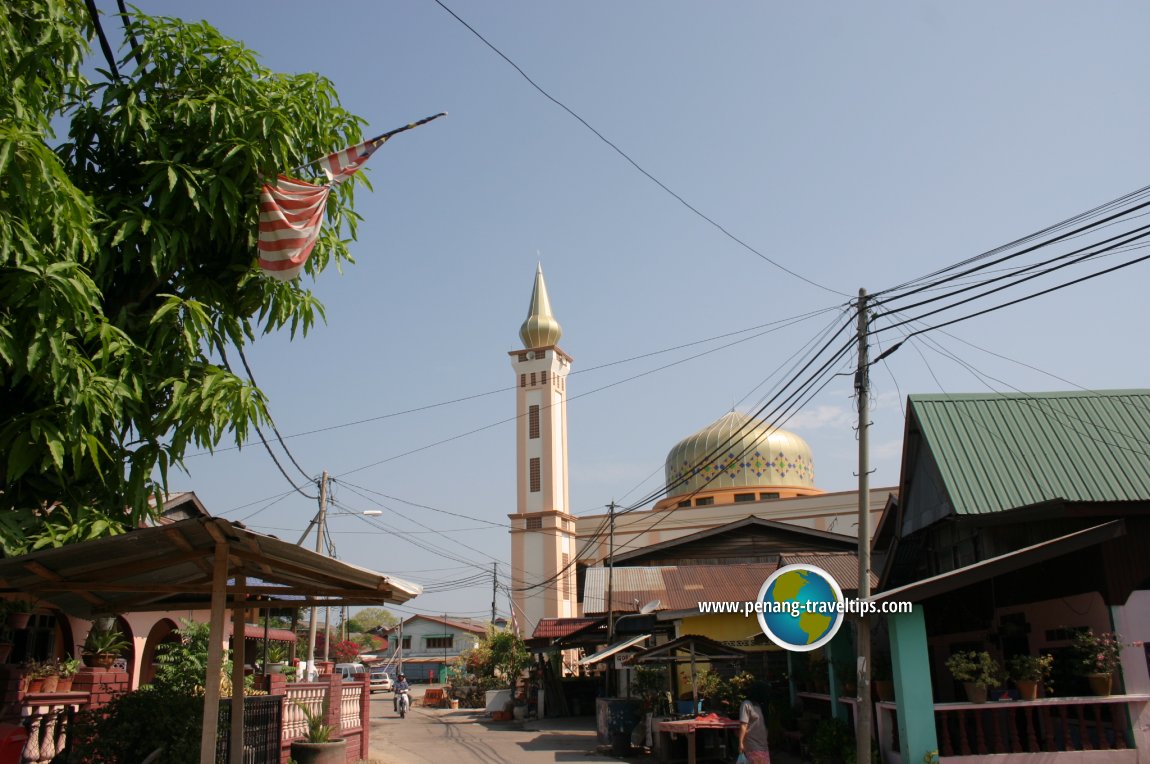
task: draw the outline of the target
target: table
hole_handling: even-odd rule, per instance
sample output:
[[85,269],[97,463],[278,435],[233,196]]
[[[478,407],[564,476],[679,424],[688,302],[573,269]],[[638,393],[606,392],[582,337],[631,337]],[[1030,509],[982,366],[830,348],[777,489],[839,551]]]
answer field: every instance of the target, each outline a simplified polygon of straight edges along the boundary
[[709,737],[714,745],[704,745],[704,750],[710,748],[721,749],[719,755],[724,761],[728,757],[728,743],[733,736],[736,742],[733,747],[737,747],[737,732],[741,726],[741,722],[711,714],[707,716],[689,719],[655,722],[655,732],[660,738],[658,747],[661,764],[670,761],[671,738],[678,735],[685,735],[687,743],[687,764],[697,764],[696,737],[701,735],[706,741]]

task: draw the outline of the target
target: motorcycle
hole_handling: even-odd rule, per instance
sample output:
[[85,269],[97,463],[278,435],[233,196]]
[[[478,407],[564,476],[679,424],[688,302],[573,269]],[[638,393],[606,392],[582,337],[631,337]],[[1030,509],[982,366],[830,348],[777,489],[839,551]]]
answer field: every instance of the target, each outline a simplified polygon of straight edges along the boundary
[[406,689],[398,691],[397,704],[398,711],[401,718],[405,718],[406,713],[410,706],[409,690]]

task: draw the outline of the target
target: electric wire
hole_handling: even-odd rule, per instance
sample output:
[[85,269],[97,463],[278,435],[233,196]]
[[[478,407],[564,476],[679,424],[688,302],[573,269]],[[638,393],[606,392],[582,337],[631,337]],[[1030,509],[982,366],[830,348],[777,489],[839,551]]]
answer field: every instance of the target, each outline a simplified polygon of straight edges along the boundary
[[517,64],[445,4],[440,0],[433,1],[513,68],[537,91],[580,123],[644,176],[697,216],[708,223],[738,245],[785,273],[810,285],[838,296],[849,297],[845,294],[803,276],[767,256],[742,239],[736,236],[725,227],[704,213],[641,166],[629,155],[578,114],[539,85]]

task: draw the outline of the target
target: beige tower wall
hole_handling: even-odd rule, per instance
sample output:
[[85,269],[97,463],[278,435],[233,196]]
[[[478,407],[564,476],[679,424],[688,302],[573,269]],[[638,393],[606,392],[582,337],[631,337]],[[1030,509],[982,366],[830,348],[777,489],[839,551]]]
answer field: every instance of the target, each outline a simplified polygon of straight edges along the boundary
[[[511,516],[513,601],[516,619],[524,633],[530,634],[541,618],[574,616],[574,534],[577,520],[569,513],[569,492],[567,456],[566,382],[572,359],[557,346],[510,352],[516,383],[516,444],[517,512]],[[532,460],[538,460],[538,490],[533,490]],[[533,437],[532,406],[538,406],[537,437]]]

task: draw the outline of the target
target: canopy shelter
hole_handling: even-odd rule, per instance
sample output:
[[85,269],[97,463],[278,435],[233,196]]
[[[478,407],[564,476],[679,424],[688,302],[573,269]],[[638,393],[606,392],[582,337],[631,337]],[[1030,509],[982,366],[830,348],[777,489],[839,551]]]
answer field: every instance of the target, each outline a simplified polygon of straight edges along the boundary
[[[120,535],[0,560],[0,593],[28,593],[72,615],[87,618],[126,612],[201,608],[210,601],[210,641],[201,743],[201,764],[214,762],[225,629],[224,610],[233,609],[233,705],[242,709],[245,623],[244,609],[282,602],[284,607],[400,604],[423,592],[418,585],[330,558],[220,518],[198,517],[155,527],[135,529]],[[231,740],[243,740],[243,713],[232,713]],[[231,746],[231,764],[242,763],[243,746]]]
[[696,662],[701,661],[709,663],[719,661],[744,661],[748,654],[743,650],[725,645],[715,640],[699,635],[685,635],[672,641],[652,647],[633,656],[628,660],[632,665],[655,664],[677,665],[689,663],[692,689],[693,708],[698,709],[698,696]]
[[583,658],[579,661],[580,665],[593,665],[613,656],[620,652],[627,650],[650,638],[651,634],[642,634],[613,644],[597,652]]

